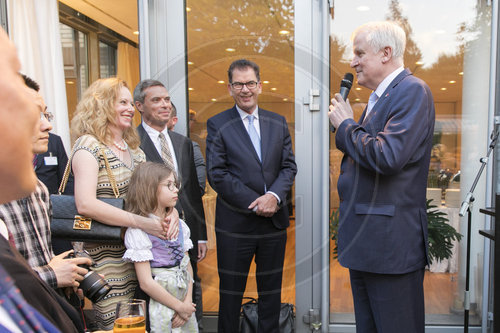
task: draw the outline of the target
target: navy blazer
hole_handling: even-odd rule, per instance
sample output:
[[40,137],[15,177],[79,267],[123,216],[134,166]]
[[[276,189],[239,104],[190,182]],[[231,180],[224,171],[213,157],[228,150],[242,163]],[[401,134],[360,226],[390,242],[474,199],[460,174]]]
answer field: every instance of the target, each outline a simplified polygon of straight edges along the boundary
[[413,76],[409,70],[404,70],[391,83],[375,105],[369,115],[365,117],[366,109],[358,123],[351,119],[343,121],[336,132],[336,146],[344,153],[338,184],[338,191],[340,199],[340,217],[338,233],[339,262],[346,268],[376,273],[393,274],[407,273],[422,268],[428,263],[427,245],[426,188],[434,128],[435,112],[432,95],[428,86],[421,80]]
[[[193,251],[197,256],[197,246],[198,240],[207,240],[207,234],[203,204],[194,162],[192,141],[185,136],[172,131],[167,131],[172,142],[178,166],[178,179],[181,185],[181,189],[179,193],[179,202],[184,214],[185,223],[189,226],[194,247]],[[147,160],[159,163],[164,163],[161,157],[148,134],[141,123],[137,128],[141,141],[140,148],[144,151]]]
[[259,121],[261,140],[261,148],[262,162],[260,161],[237,109],[233,107],[210,118],[207,122],[207,148],[206,152],[207,176],[210,184],[217,193],[216,214],[216,220],[215,225],[216,231],[245,232],[252,231],[256,226],[255,219],[264,219],[247,208],[256,199],[264,194],[266,190],[271,191],[278,195],[281,201],[280,208],[272,217],[273,224],[279,229],[284,229],[289,226],[289,215],[286,203],[286,198],[292,186],[297,170],[292,149],[292,144],[286,120],[283,116],[259,108]]

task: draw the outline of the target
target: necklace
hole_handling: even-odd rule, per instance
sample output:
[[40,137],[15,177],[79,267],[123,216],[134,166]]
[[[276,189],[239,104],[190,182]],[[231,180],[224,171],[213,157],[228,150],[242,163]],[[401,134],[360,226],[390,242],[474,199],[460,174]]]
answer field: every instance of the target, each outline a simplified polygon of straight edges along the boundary
[[123,145],[123,146],[115,142],[113,142],[114,146],[117,148],[122,151],[126,151],[128,149],[128,145],[125,140],[122,139]]

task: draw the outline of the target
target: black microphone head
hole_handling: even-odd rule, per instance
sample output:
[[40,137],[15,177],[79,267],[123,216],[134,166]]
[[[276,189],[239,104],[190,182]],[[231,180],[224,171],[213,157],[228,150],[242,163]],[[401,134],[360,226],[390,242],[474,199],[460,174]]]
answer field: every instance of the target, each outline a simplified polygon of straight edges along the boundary
[[350,89],[352,86],[353,81],[354,77],[352,73],[346,73],[344,76],[344,77],[341,82],[341,89],[342,87]]

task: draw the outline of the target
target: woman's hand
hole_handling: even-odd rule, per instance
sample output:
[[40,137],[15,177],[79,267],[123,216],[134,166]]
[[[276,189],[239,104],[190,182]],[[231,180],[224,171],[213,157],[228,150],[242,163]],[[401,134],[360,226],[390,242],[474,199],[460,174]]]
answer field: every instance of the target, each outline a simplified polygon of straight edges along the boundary
[[166,236],[167,235],[166,231],[165,231],[167,227],[165,222],[160,220],[160,219],[155,218],[151,218],[139,217],[145,220],[138,223],[137,224],[141,230],[151,235],[158,237],[162,239],[167,239]]
[[179,215],[177,209],[174,208],[170,214],[166,217],[164,223],[165,221],[166,229],[165,227],[166,235],[166,239],[175,239],[178,237],[179,229]]

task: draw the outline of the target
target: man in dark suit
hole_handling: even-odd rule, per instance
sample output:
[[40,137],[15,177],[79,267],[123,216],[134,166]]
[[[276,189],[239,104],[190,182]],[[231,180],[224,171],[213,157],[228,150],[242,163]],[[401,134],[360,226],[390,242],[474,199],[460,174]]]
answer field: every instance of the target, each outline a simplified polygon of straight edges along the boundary
[[278,332],[281,297],[282,274],[289,217],[286,198],[291,189],[297,170],[292,149],[292,144],[286,120],[283,116],[258,108],[257,102],[262,86],[260,79],[259,67],[253,62],[243,59],[232,62],[228,72],[229,81],[228,90],[237,105],[210,118],[207,123],[207,173],[210,184],[217,193],[215,228],[216,232],[218,269],[220,281],[219,290],[220,300],[219,305],[218,332],[237,333],[242,299],[251,262],[255,254],[257,284],[259,296],[258,309],[258,332]]
[[[68,159],[61,137],[53,133],[49,133],[48,148],[46,152],[41,154],[37,154],[35,158],[35,171],[37,176],[47,187],[50,194],[57,194],[64,172]],[[73,178],[71,174],[65,189],[65,194],[72,195],[73,193]]]
[[[207,249],[207,236],[202,197],[199,187],[195,164],[194,162],[192,141],[187,137],[175,132],[168,130],[167,124],[170,118],[171,106],[171,101],[167,90],[161,82],[154,80],[143,80],[136,87],[134,91],[134,102],[142,117],[142,123],[137,128],[141,141],[140,147],[144,152],[148,161],[168,164],[175,169],[180,185],[179,200],[176,208],[191,230],[191,238],[194,246],[190,253],[191,262],[195,280],[197,276],[197,263],[205,258]],[[192,301],[201,307],[201,292],[193,291],[193,295],[199,295],[200,297]],[[196,318],[201,322],[201,312]]]
[[340,199],[340,222],[338,232],[339,262],[345,267],[349,268],[354,302],[357,332],[424,332],[424,302],[423,289],[424,267],[428,264],[427,249],[426,188],[433,134],[435,113],[432,95],[428,86],[402,66],[406,37],[404,31],[393,22],[372,22],[359,27],[353,34],[354,57],[350,66],[356,70],[359,85],[374,90],[359,122],[354,121],[351,106],[337,93],[330,107],[329,117],[336,130],[336,146],[344,153],[338,184],[338,191]]

